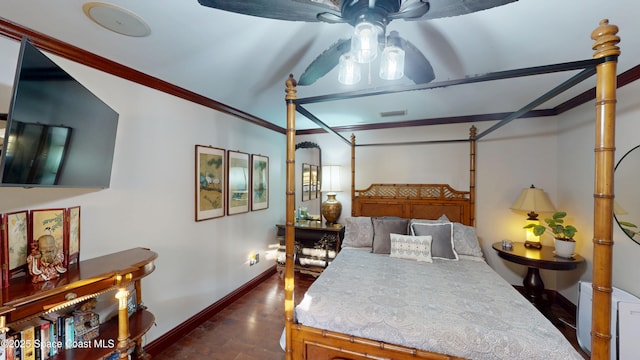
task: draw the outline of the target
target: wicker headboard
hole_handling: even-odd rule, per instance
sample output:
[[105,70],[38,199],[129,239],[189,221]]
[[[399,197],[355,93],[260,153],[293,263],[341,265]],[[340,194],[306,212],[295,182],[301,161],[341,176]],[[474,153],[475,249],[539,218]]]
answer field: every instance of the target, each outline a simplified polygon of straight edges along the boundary
[[354,191],[352,202],[352,216],[368,216],[372,217],[387,216],[396,216],[404,218],[431,219],[437,219],[444,214],[453,222],[458,222],[468,225],[473,225],[471,206],[470,192],[456,190],[446,184],[372,184],[367,189]]

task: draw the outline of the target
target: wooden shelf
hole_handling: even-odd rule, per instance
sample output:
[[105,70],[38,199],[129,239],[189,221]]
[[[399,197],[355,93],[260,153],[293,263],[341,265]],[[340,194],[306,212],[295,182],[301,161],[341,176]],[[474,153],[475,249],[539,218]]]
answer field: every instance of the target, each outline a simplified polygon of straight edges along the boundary
[[[10,328],[15,325],[49,312],[68,307],[100,294],[133,284],[136,298],[138,302],[142,301],[140,280],[155,270],[154,261],[157,257],[156,253],[144,248],[131,249],[83,261],[71,267],[57,279],[41,283],[33,284],[28,276],[12,279],[8,287],[3,288],[0,294],[0,315]],[[51,359],[59,360],[63,359],[86,360],[102,359],[118,350],[118,336],[121,325],[124,332],[129,334],[128,338],[129,348],[134,351],[133,359],[147,357],[142,348],[142,337],[154,323],[155,319],[152,313],[143,309],[134,313],[125,321],[121,323],[117,316],[101,325],[99,336],[91,341],[82,343],[85,347],[63,350]]]
[[[340,251],[341,244],[344,237],[345,226],[339,224],[327,225],[319,221],[297,221],[295,227],[296,259],[294,269],[299,272],[318,277],[333,259],[327,255],[330,250],[336,254]],[[285,246],[285,240],[286,226],[281,224],[277,224],[277,240],[279,243],[279,251],[284,252]],[[319,260],[325,262],[324,266],[309,263],[303,265],[300,260],[304,258],[314,260]],[[304,250],[317,250],[319,249],[324,250],[324,254],[320,256],[308,255],[303,254]],[[277,270],[282,278],[284,271],[284,263],[277,263]]]
[[[96,339],[89,341],[90,347],[65,350],[51,358],[51,360],[88,360],[101,359],[116,351],[118,332],[118,318],[116,316],[100,326],[100,334]],[[129,323],[130,339],[135,341],[141,338],[151,327],[155,321],[154,315],[148,311],[144,310],[140,310],[130,316]]]
[[69,269],[57,279],[41,283],[33,284],[28,276],[12,279],[9,286],[2,289],[2,306],[0,314],[6,316],[9,323],[44,312],[57,305],[63,304],[71,298],[76,298],[100,292],[116,286],[116,275],[132,274],[131,282],[137,280],[151,273],[154,269],[153,261],[158,257],[156,253],[144,248],[134,248],[123,251],[83,261]]

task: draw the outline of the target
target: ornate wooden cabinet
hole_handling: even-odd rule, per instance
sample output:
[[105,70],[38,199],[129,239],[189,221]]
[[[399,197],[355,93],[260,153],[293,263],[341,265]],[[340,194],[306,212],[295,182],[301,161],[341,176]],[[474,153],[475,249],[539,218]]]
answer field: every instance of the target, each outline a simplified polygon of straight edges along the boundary
[[[62,274],[59,278],[42,283],[32,283],[29,276],[12,279],[10,285],[2,290],[0,312],[0,329],[5,332],[17,325],[30,321],[48,313],[76,305],[101,295],[112,296],[118,300],[118,315],[100,325],[98,337],[90,341],[91,346],[62,350],[50,359],[56,360],[65,359],[83,360],[87,359],[103,359],[117,352],[119,359],[127,359],[130,352],[133,359],[149,359],[142,346],[142,336],[148,331],[155,321],[154,315],[141,304],[141,279],[155,270],[154,261],[157,257],[156,253],[144,248],[135,248],[83,261],[70,267],[66,273]],[[136,311],[129,316],[127,304],[130,296],[137,301]],[[132,288],[135,293],[135,297],[126,290]]]
[[[300,221],[295,223],[295,270],[315,276],[318,276],[330,263],[335,257],[339,251],[344,235],[344,226],[339,224],[327,225],[319,221]],[[277,224],[277,238],[279,242],[279,247],[277,265],[278,272],[282,276],[285,264],[284,257],[286,225]]]

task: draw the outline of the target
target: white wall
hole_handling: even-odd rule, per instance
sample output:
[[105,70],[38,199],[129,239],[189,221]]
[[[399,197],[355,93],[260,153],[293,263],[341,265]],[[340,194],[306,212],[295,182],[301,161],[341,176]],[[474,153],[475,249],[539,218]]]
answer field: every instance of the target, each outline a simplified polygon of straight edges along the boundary
[[[583,276],[583,280],[592,281],[592,273],[593,245],[592,245],[594,221],[593,216],[594,168],[595,113],[594,104],[591,102],[560,116],[559,152],[558,191],[560,204],[565,204],[568,212],[572,214],[579,229],[577,251],[587,259],[588,269]],[[640,127],[638,120],[640,113],[640,82],[637,81],[618,90],[616,122],[616,163],[628,151],[640,144],[638,134]],[[640,284],[637,280],[637,263],[640,258],[640,246],[625,235],[614,221],[613,232],[614,245],[613,250],[613,285],[640,297]],[[561,291],[569,299],[578,293],[574,285],[562,284]],[[634,194],[626,194],[624,198],[626,202],[640,201],[640,189]],[[615,195],[623,201],[621,195],[614,190]],[[634,224],[639,225],[640,219],[635,219]],[[635,171],[640,176],[640,168]]]
[[[156,271],[143,280],[143,301],[156,316],[157,326],[152,328],[146,339],[151,341],[226,295],[275,264],[266,254],[275,241],[275,224],[284,220],[285,142],[284,135],[241,121],[236,118],[56,57],[52,58],[120,114],[110,189],[100,190],[0,188],[0,212],[42,208],[81,206],[81,260],[138,246],[147,247],[159,254]],[[195,144],[207,145],[269,156],[270,163],[269,209],[199,222],[194,222],[195,176]],[[15,58],[3,67],[14,67],[18,47],[15,42],[0,37],[0,53],[14,51]],[[248,266],[248,255],[253,252],[260,252],[260,264]],[[12,77],[2,77],[2,91],[10,91]],[[4,93],[0,98],[9,98]]]

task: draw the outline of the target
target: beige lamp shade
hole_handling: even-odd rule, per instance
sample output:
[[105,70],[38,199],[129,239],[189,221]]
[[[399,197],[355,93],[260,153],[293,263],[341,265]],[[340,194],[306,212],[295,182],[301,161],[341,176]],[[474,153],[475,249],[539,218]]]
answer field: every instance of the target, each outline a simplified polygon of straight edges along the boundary
[[551,202],[547,194],[543,189],[537,188],[532,184],[531,187],[523,189],[518,198],[511,207],[512,210],[526,211],[531,219],[537,219],[538,213],[545,212],[554,212],[555,208]]
[[[531,187],[523,189],[515,203],[512,205],[511,209],[515,210],[528,212],[527,225],[532,224],[537,225],[540,223],[537,217],[539,212],[554,212],[555,209],[548,196],[543,190],[531,185]],[[533,228],[527,228],[525,232],[525,247],[539,249],[542,247],[539,236],[536,236],[533,232]]]
[[340,182],[340,166],[334,165],[328,165],[322,167],[322,175],[321,192],[328,192],[333,193],[342,191]]

